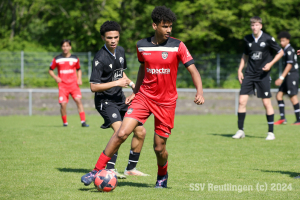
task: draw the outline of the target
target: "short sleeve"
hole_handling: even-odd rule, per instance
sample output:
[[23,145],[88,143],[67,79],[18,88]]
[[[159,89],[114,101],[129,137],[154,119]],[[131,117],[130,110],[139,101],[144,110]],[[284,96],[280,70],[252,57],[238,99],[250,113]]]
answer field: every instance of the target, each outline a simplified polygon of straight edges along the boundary
[[183,42],[180,42],[178,50],[178,54],[179,58],[181,61],[185,66],[185,67],[189,67],[192,64],[194,64],[194,62],[193,58],[189,52],[187,48]]
[[137,54],[138,60],[140,63],[144,63],[144,59],[142,54],[139,50],[138,46],[136,47],[137,49]]
[[56,68],[57,64],[56,65],[56,60],[54,57],[50,65],[50,69],[53,70]]
[[92,65],[92,72],[90,78],[90,83],[101,83],[101,79],[103,72],[103,66],[101,62],[99,62],[99,60],[95,58],[94,59]]
[[286,63],[294,64],[294,59],[295,53],[289,48],[286,52],[286,56],[285,54],[286,58]]
[[249,55],[249,45],[247,41],[246,40],[245,38],[244,40],[244,53],[245,55]]
[[80,61],[78,57],[77,58],[76,66],[75,66],[78,71],[80,68]]
[[268,40],[270,47],[270,48],[274,50],[278,53],[281,51],[281,48],[278,43],[277,44],[274,37],[270,37],[270,39]]

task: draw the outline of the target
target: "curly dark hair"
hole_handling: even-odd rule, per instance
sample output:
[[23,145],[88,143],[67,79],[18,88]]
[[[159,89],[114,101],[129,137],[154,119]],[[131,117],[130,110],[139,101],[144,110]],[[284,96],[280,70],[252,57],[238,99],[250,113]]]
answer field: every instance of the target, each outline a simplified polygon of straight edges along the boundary
[[113,21],[107,21],[103,23],[100,28],[100,33],[103,37],[104,36],[106,32],[113,31],[118,31],[119,33],[121,32],[121,28],[119,24],[117,22]]
[[159,7],[155,7],[155,8],[152,12],[151,16],[154,23],[157,24],[161,23],[162,22],[172,22],[172,23],[176,21],[176,15],[168,8],[164,6],[157,6]]
[[289,33],[290,32],[284,31],[280,32],[278,35],[278,39],[285,38],[289,40],[290,40],[291,36]]
[[71,45],[71,41],[68,39],[63,39],[61,42],[61,47],[65,42],[69,43],[70,47]]

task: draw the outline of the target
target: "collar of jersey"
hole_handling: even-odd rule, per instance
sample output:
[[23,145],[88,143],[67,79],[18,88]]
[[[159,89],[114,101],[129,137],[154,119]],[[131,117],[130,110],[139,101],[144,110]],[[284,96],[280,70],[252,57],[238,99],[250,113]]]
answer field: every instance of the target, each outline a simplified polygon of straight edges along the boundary
[[112,53],[111,53],[106,46],[106,44],[104,44],[105,49],[113,56],[114,56],[115,60],[116,58],[116,48],[113,55]]
[[256,39],[254,35],[252,34],[253,39],[254,38],[256,44],[262,35],[263,33],[263,31],[261,31],[261,33],[257,39]]
[[285,50],[291,45],[289,44],[283,49]]

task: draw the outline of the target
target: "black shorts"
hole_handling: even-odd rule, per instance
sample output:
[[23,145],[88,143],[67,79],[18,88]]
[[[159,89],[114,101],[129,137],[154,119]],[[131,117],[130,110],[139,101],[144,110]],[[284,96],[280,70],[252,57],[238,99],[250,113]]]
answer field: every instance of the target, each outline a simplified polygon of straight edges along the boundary
[[118,121],[122,121],[126,112],[129,106],[124,103],[103,102],[100,102],[96,107],[96,108],[99,113],[103,118],[104,120],[104,124],[100,127],[104,129],[111,127],[109,126],[112,124]]
[[298,94],[299,80],[299,74],[297,73],[289,73],[286,77],[283,82],[279,88],[279,92],[280,91],[284,93],[290,95],[288,96],[293,96]]
[[257,91],[257,97],[260,98],[270,98],[272,97],[271,92],[271,88],[270,84],[271,82],[271,78],[268,76],[265,77],[259,80],[257,80],[253,79],[248,76],[245,76],[242,83],[240,93],[240,95],[249,95],[254,94],[255,96],[255,88]]

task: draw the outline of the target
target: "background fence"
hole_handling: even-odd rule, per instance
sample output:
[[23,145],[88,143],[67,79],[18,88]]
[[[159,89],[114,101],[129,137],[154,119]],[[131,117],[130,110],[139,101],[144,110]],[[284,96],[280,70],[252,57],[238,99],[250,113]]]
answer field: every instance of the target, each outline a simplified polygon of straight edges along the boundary
[[[48,73],[49,66],[53,58],[61,52],[22,52],[0,52],[0,86],[28,88],[49,87],[56,87],[57,85],[53,78]],[[237,71],[241,57],[241,55],[223,54],[212,54],[208,55],[194,55],[195,64],[200,73],[203,80],[203,88],[239,88],[240,86],[237,77]],[[79,57],[81,66],[82,73],[83,87],[89,87],[89,78],[92,68],[91,62],[93,58],[94,54],[90,52],[76,52],[72,53]],[[189,88],[194,87],[189,73],[181,63],[178,71],[177,86],[179,88]],[[128,69],[126,73],[129,78],[135,81],[138,73],[139,63],[137,60],[136,54],[127,54],[126,57],[128,65]],[[277,79],[279,74],[282,72],[282,62],[280,61],[273,66],[271,74],[273,79]],[[274,88],[274,80],[272,85]]]

